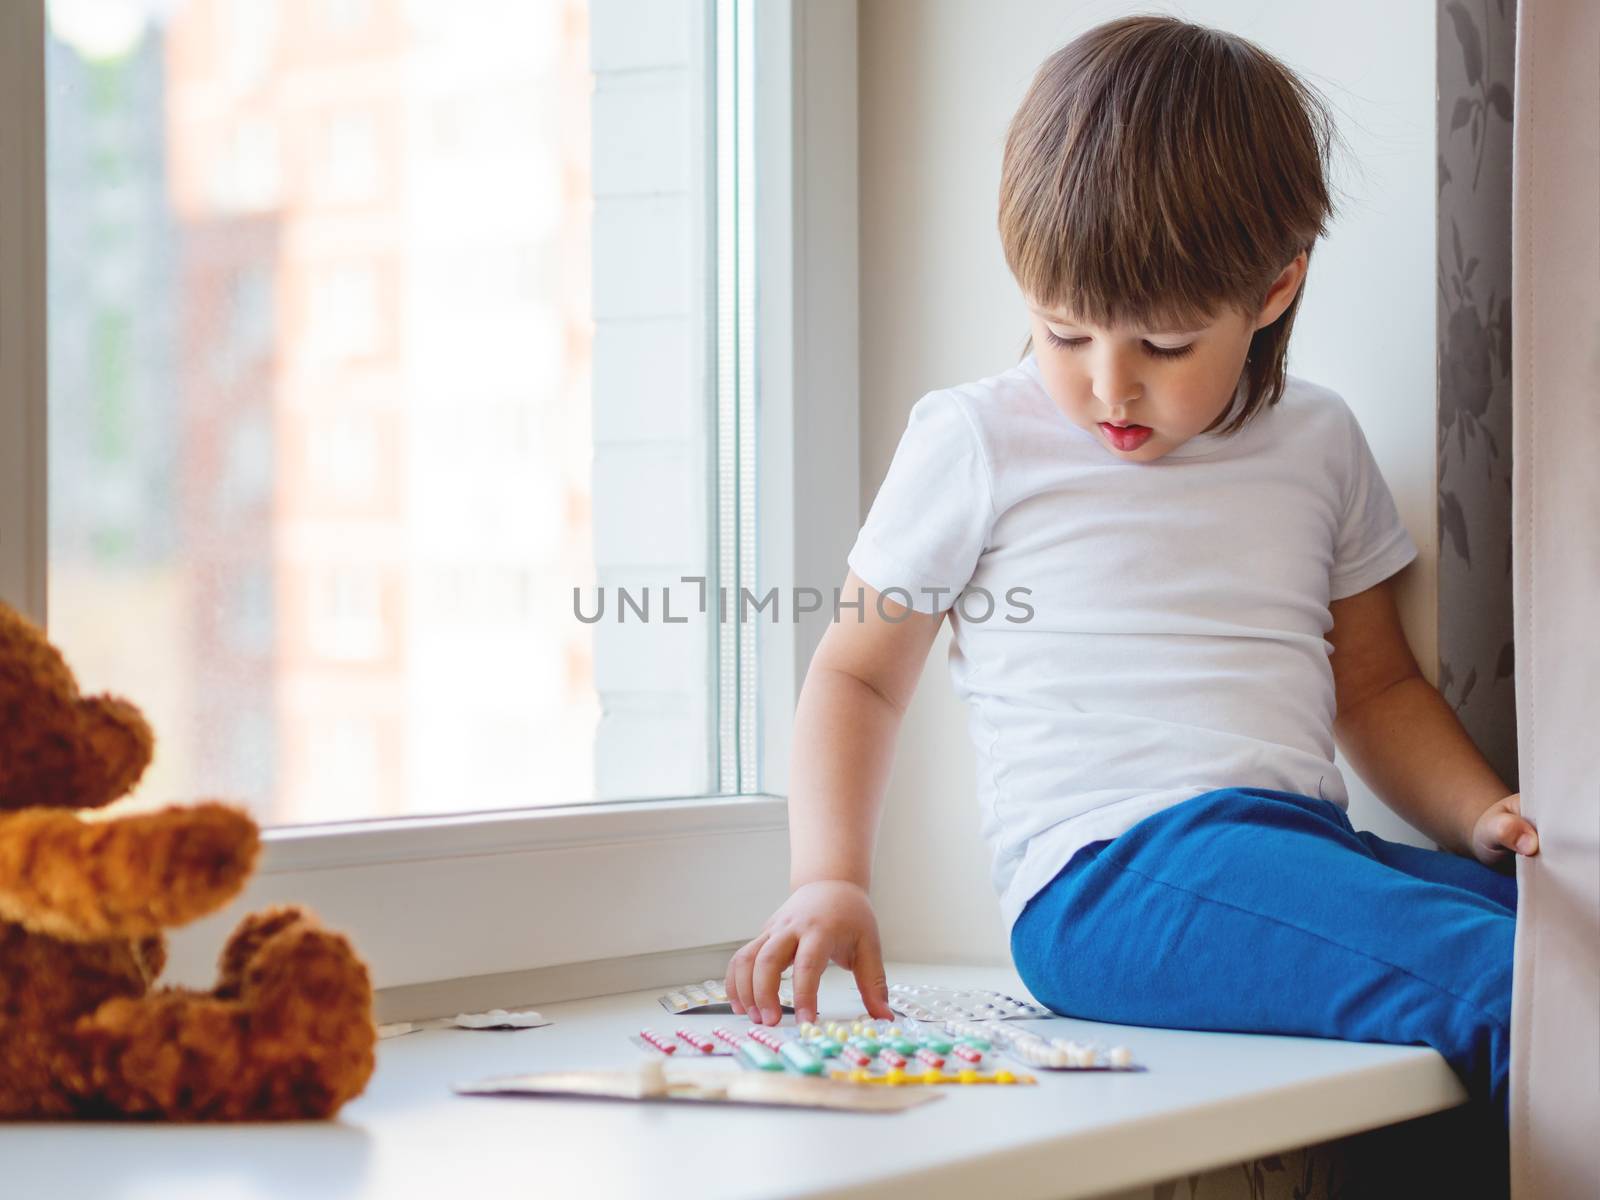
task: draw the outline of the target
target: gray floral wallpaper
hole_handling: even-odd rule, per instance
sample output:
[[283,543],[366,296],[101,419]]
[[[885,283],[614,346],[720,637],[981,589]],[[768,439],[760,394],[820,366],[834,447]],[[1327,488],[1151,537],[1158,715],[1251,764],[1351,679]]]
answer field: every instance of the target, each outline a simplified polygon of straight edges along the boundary
[[1518,788],[1511,581],[1511,166],[1516,2],[1512,0],[1439,0],[1437,20],[1437,247],[1438,407],[1437,411],[1438,567],[1438,686],[1481,750],[1511,788]]

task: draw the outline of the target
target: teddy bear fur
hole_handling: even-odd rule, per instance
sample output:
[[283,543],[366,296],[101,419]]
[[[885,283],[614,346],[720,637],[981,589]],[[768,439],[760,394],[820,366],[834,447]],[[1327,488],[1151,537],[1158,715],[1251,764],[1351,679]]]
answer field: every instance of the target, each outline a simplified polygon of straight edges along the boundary
[[0,1119],[119,1117],[178,1120],[254,1120],[328,1117],[364,1089],[373,1069],[375,1037],[369,973],[346,939],[321,927],[304,909],[285,906],[247,916],[221,953],[217,984],[208,992],[152,986],[166,959],[162,932],[221,909],[242,890],[260,849],[257,825],[238,807],[208,802],[122,816],[97,812],[131,790],[152,758],[154,735],[136,707],[120,697],[82,697],[63,657],[26,617],[0,603]]

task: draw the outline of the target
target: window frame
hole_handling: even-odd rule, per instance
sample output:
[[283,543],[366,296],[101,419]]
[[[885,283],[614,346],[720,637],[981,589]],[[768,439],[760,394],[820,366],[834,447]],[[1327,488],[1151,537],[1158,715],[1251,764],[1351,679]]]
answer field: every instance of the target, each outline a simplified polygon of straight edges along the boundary
[[[832,614],[760,625],[759,792],[604,803],[267,829],[257,871],[240,897],[224,911],[173,937],[169,979],[206,985],[221,938],[242,913],[272,903],[305,903],[354,940],[382,988],[699,949],[745,939],[788,890],[786,794],[790,724],[806,665]],[[758,247],[758,576],[762,588],[816,587],[829,596],[860,520],[859,413],[856,0],[763,0],[756,28],[756,170]],[[48,608],[44,0],[0,6],[0,312],[0,596],[42,624]]]

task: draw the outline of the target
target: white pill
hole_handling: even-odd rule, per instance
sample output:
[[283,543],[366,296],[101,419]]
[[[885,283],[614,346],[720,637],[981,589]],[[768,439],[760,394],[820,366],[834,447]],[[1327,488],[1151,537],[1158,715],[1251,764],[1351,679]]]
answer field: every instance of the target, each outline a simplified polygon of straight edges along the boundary
[[1133,1060],[1131,1050],[1125,1046],[1115,1046],[1108,1053],[1108,1058],[1111,1065],[1118,1068],[1125,1068],[1131,1065]]

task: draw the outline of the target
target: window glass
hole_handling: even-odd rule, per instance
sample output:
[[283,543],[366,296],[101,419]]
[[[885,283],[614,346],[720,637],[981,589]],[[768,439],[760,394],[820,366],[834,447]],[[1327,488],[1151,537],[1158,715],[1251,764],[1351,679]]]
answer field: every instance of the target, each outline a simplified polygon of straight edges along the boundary
[[50,628],[87,690],[117,690],[141,705],[158,734],[157,758],[134,799],[139,805],[227,795],[272,825],[692,794],[718,790],[714,621],[618,623],[617,588],[673,590],[673,606],[693,612],[691,576],[715,576],[714,324],[714,9],[688,0],[335,0],[50,0],[47,36]]

